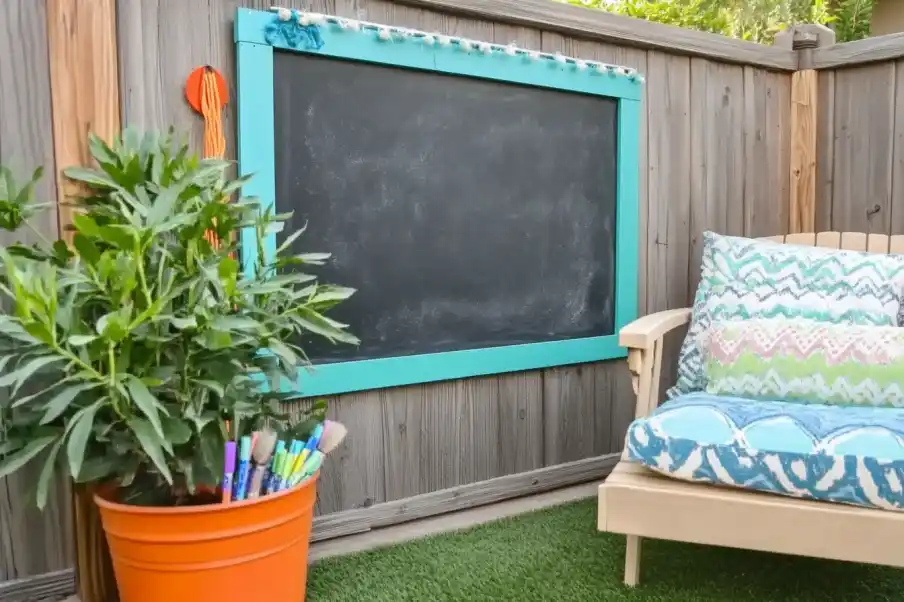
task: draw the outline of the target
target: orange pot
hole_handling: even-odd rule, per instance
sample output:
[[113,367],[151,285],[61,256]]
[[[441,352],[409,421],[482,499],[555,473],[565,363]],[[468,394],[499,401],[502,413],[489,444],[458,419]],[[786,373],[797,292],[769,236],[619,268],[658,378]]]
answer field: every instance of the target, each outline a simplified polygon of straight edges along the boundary
[[177,602],[185,599],[194,602],[303,602],[305,593],[308,547],[311,532],[317,475],[304,484],[276,494],[230,504],[183,507],[145,507],[124,505],[109,500],[109,495],[95,496],[110,549],[121,602]]

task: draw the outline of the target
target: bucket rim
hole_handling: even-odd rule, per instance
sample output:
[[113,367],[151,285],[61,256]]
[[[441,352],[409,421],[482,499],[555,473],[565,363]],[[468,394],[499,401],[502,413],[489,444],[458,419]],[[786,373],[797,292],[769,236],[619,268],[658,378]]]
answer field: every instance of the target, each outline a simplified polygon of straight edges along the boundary
[[139,506],[124,504],[106,499],[103,495],[111,490],[110,485],[100,487],[93,497],[95,503],[99,508],[123,514],[144,515],[181,515],[204,514],[219,512],[227,512],[262,504],[271,503],[283,498],[300,494],[315,485],[319,478],[320,470],[313,475],[303,483],[294,487],[271,495],[267,495],[256,498],[226,503],[207,504],[192,506]]

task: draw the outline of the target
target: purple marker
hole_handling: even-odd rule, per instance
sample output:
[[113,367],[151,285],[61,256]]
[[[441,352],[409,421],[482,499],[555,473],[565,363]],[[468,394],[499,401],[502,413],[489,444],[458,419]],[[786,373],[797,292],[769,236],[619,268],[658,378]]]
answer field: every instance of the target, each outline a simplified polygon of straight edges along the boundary
[[224,472],[222,484],[222,502],[227,503],[231,502],[232,494],[232,485],[233,475],[235,471],[236,463],[236,443],[233,441],[227,441],[225,445]]

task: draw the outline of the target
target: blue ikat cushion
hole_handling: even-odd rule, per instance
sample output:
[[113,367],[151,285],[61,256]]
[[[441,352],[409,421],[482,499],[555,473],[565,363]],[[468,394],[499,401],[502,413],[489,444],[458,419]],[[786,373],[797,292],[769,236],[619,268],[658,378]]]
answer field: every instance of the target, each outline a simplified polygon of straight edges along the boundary
[[752,400],[695,393],[666,402],[649,416],[635,420],[628,429],[625,457],[665,475],[682,480],[724,485],[802,498],[891,510],[904,510],[904,408],[824,405]]

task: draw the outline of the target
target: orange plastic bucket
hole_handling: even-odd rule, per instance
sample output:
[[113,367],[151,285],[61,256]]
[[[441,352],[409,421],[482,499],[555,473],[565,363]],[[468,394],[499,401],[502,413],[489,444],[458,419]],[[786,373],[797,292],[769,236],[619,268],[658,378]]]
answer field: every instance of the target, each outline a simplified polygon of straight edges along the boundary
[[249,602],[257,600],[271,602],[303,602],[305,594],[308,547],[311,532],[317,475],[302,485],[276,494],[230,504],[183,507],[145,507],[124,505],[109,501],[108,496],[95,496],[110,549],[121,602]]

